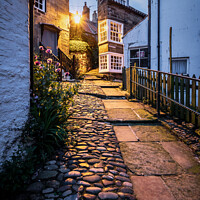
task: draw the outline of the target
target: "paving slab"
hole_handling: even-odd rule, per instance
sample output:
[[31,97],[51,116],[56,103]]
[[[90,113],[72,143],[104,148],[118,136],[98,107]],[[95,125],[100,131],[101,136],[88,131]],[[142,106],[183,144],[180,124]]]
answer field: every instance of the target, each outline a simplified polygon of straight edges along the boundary
[[163,142],[161,143],[163,147],[171,156],[175,161],[185,169],[190,170],[188,171],[193,172],[193,169],[195,174],[197,169],[197,173],[199,172],[200,174],[200,164],[194,159],[194,155],[193,154],[189,148],[188,146],[183,143],[179,141],[175,141],[177,142]]
[[143,109],[143,105],[139,104],[141,103],[135,102],[130,102],[126,100],[103,100],[103,102],[105,106],[106,109],[110,109],[121,108],[128,108],[139,109]]
[[118,109],[107,109],[107,113],[110,120],[119,120],[123,121],[130,120],[137,120],[137,121],[141,120],[137,115],[131,108],[123,108],[125,109],[120,108]]
[[121,144],[120,142],[120,147],[125,163],[130,170],[130,172],[135,174],[138,175],[167,175],[180,174],[182,171],[181,167],[172,159],[168,152],[167,153],[161,144],[157,143],[139,142],[140,143],[132,142],[122,142]]
[[152,176],[131,176],[131,180],[133,184],[134,191],[137,199],[140,200],[175,200],[175,199],[168,188],[166,186],[162,179],[160,177]]
[[169,188],[176,199],[177,200],[199,200],[200,198],[200,175],[198,176],[194,175],[182,174],[183,175],[175,176],[162,177],[164,181]]
[[119,88],[102,88],[102,89],[106,96],[123,97],[124,95]]
[[119,142],[128,141],[128,142],[132,141],[133,142],[137,142],[138,140],[137,136],[135,134],[131,129],[130,126],[114,126],[114,130],[116,135]]
[[152,142],[161,141],[176,141],[176,137],[171,134],[169,130],[168,130],[162,126],[158,125],[147,125],[143,124],[141,125],[131,126],[132,131],[134,131],[137,136],[138,137],[140,141]]

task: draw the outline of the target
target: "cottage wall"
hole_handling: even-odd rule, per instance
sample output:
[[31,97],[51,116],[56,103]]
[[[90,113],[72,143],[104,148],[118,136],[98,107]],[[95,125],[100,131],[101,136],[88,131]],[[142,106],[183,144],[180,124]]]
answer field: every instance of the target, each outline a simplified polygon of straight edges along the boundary
[[[194,73],[198,77],[200,74],[200,66],[199,62],[200,48],[200,17],[199,13],[200,7],[200,1],[196,0],[190,1],[191,0],[177,1],[170,0],[166,1],[161,1],[160,8],[160,20],[161,28],[160,34],[161,56],[161,65],[160,67],[161,71],[170,72],[169,59],[169,30],[172,26],[172,57],[176,58],[183,57],[188,58],[187,72],[191,77]],[[151,65],[153,69],[157,69],[157,0],[153,0],[151,4],[152,15],[151,22],[152,20],[151,33],[152,36],[151,41]]]
[[17,146],[17,142],[20,136],[22,131],[21,131],[28,117],[30,96],[29,91],[29,79],[30,81],[29,73],[30,75],[29,66],[29,45],[28,22],[28,0],[1,0],[0,3],[0,48],[0,66],[1,70],[0,77],[0,135],[0,164],[11,155],[13,151]]
[[125,35],[123,39],[124,47],[124,63],[126,67],[129,67],[130,65],[130,50],[134,48],[147,47],[148,45],[148,18],[147,18],[142,21],[142,22],[137,25]]
[[35,51],[39,50],[38,49],[39,43],[42,39],[41,36],[41,27],[40,23],[46,23],[54,25],[62,29],[60,32],[58,40],[58,46],[67,56],[69,53],[69,30],[70,26],[69,19],[69,0],[47,0],[46,3],[46,12],[43,12],[35,8],[34,13],[34,25],[35,23],[34,30],[34,36],[35,34],[34,41]]

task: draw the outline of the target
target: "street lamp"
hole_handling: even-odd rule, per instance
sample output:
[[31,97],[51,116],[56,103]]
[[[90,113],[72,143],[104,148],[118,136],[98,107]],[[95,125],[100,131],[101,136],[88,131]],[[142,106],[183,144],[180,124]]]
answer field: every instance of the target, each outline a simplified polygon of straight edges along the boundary
[[81,16],[77,13],[79,12],[77,10],[76,13],[74,16],[75,23],[78,24],[80,23]]

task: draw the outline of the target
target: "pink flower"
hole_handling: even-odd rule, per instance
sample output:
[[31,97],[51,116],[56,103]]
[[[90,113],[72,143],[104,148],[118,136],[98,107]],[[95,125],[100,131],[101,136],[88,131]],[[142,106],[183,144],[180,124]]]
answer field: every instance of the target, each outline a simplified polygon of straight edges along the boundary
[[67,72],[66,71],[65,76],[69,76],[69,72]]
[[34,59],[37,60],[38,56],[36,55],[35,54]]
[[51,49],[47,49],[46,51],[47,52],[45,53],[52,54],[52,50]]
[[43,69],[43,66],[40,66],[39,69]]
[[61,69],[59,68],[54,70],[56,71],[54,72],[61,72]]
[[39,50],[44,51],[44,47],[43,46],[39,46]]
[[40,61],[36,61],[35,60],[34,65],[40,66],[41,65]]
[[58,61],[56,64],[56,67],[60,67],[60,63]]
[[50,64],[54,61],[50,58],[47,59],[47,64]]

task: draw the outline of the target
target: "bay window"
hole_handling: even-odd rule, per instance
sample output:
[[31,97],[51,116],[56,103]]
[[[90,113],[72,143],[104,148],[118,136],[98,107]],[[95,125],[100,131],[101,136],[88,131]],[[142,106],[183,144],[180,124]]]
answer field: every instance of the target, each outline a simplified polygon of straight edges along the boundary
[[123,54],[121,54],[108,52],[99,56],[99,63],[100,65],[99,72],[105,72],[118,73],[122,73],[123,61]]
[[107,42],[111,42],[120,44],[124,43],[122,42],[123,32],[123,24],[115,21],[113,20],[107,19],[99,23],[99,44],[102,43]]

